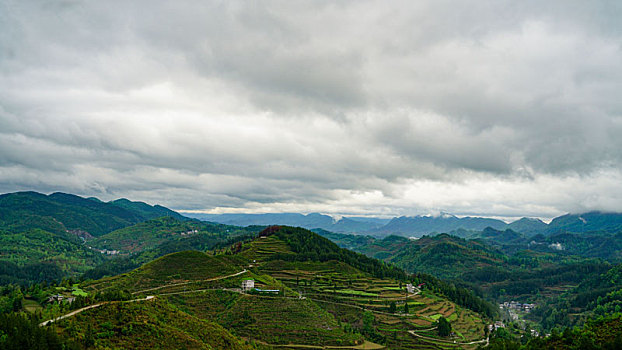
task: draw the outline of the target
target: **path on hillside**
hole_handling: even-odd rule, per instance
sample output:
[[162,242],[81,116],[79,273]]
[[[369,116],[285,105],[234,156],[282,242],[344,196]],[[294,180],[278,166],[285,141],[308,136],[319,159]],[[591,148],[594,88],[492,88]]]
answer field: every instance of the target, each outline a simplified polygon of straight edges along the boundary
[[195,281],[191,281],[171,284],[164,285],[156,287],[146,289],[134,292],[131,293],[133,294],[137,294],[141,293],[160,289],[164,288],[177,286],[190,284],[190,283],[214,281],[233,277],[243,274],[249,271],[245,269],[241,271],[231,275],[215,277],[207,279]]
[[486,343],[487,346],[489,342],[489,338],[487,338],[480,340],[468,342],[460,342],[435,338],[425,336],[418,334],[413,330],[410,330],[407,332],[416,337],[422,338],[422,339],[435,342],[440,342],[448,344],[463,345],[473,345],[475,344]]
[[126,301],[109,301],[91,305],[75,310],[69,313],[43,322],[38,325],[41,326],[45,326],[52,323],[72,316],[84,311],[94,308],[96,308],[102,305],[114,303],[123,303],[143,301],[150,300],[156,298],[153,296],[146,296],[148,297]]

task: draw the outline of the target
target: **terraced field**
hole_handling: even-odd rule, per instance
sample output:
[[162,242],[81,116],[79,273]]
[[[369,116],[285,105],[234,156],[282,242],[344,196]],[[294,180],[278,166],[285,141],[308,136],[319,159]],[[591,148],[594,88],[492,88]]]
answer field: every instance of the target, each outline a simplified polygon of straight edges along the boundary
[[[440,348],[444,349],[463,348],[476,348],[477,344],[467,345],[459,343],[483,340],[485,321],[478,315],[428,291],[412,295],[406,292],[405,286],[396,281],[375,278],[338,261],[316,262],[298,262],[270,261],[270,247],[279,247],[278,243],[273,240],[261,244],[261,259],[267,262],[256,265],[256,270],[275,277],[287,286],[306,298],[310,299],[335,316],[340,322],[352,324],[360,321],[366,309],[373,313],[377,330],[385,339],[390,348]],[[452,325],[454,332],[452,337],[445,339],[439,338],[435,330],[430,330],[440,317],[445,317]],[[414,336],[407,331],[423,332],[425,339]],[[395,314],[390,312],[390,304],[395,302],[396,310]],[[409,313],[404,313],[405,303],[409,305]]]

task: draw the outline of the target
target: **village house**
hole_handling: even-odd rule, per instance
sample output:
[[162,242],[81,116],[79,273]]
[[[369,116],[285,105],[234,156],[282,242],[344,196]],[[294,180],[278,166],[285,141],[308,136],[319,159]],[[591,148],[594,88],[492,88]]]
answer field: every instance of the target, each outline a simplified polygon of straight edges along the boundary
[[242,281],[241,288],[243,292],[247,292],[253,289],[254,287],[254,280],[252,279],[247,279]]
[[407,292],[410,294],[414,294],[415,290],[414,292],[414,286],[410,283],[406,285]]
[[494,329],[496,330],[500,328],[505,328],[505,324],[504,323],[500,321],[496,321],[494,324]]

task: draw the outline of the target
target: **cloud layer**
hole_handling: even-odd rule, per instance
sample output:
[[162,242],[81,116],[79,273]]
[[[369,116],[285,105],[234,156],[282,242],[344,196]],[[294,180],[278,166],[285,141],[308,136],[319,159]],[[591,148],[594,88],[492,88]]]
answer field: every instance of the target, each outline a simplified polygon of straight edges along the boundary
[[109,199],[121,196],[160,203],[178,209],[214,211],[315,211],[346,214],[413,214],[439,210],[462,214],[551,217],[562,213],[596,209],[620,211],[622,207],[622,69],[622,6],[610,1],[497,1],[467,2],[445,1],[260,2],[228,1],[199,2],[0,1],[0,192],[31,189],[47,192],[59,190]]

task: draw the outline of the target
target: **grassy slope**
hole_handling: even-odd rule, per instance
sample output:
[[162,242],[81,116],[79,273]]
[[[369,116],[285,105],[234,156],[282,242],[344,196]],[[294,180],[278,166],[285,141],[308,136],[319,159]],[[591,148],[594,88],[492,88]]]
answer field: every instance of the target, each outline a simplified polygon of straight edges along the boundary
[[167,303],[156,299],[142,302],[107,304],[95,309],[91,309],[59,322],[58,326],[63,333],[84,344],[90,327],[92,331],[94,342],[92,348],[143,349],[250,349],[250,347],[234,336],[221,326],[213,322],[202,320],[175,309]]
[[214,257],[198,251],[184,251],[163,256],[128,273],[110,278],[106,278],[92,283],[89,288],[100,290],[111,288],[119,288],[134,291],[170,284],[181,283],[191,281],[198,281],[233,274],[242,270],[242,268],[237,266],[225,257]]
[[202,319],[213,319],[237,335],[247,338],[255,339],[272,344],[286,344],[341,345],[352,344],[356,341],[362,341],[362,336],[344,333],[333,316],[311,301],[292,298],[246,295],[224,291],[215,291],[190,293],[167,296],[168,300],[181,309]]

